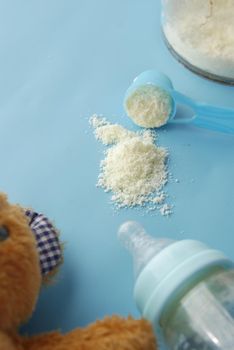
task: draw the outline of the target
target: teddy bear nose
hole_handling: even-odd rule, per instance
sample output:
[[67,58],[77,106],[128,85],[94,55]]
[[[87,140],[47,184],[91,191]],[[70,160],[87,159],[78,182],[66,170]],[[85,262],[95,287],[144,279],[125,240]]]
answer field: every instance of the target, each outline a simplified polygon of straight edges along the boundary
[[6,227],[2,226],[0,228],[0,242],[6,240],[8,238],[9,234],[8,229]]

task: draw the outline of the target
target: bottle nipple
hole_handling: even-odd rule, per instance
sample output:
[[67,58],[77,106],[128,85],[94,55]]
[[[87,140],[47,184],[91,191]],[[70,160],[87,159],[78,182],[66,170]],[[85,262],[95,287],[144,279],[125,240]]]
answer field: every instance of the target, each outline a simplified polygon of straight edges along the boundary
[[126,249],[131,253],[133,258],[134,272],[135,278],[137,278],[141,272],[151,259],[159,253],[166,247],[175,241],[170,239],[164,238],[158,238],[156,239],[151,236],[147,234],[143,227],[137,222],[133,221],[127,221],[121,225],[118,231],[118,237]]

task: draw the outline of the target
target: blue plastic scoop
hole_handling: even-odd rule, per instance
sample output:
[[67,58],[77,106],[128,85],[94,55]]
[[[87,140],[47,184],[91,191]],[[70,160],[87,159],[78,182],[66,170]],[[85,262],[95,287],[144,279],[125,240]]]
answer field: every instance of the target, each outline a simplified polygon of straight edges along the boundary
[[[127,112],[126,106],[126,102],[129,97],[140,88],[147,85],[152,85],[167,93],[171,98],[171,104],[170,113],[165,120],[164,125],[168,123],[191,123],[199,127],[205,128],[226,133],[233,134],[234,132],[234,109],[228,108],[217,107],[203,103],[197,102],[177,91],[173,87],[171,80],[163,73],[153,70],[148,70],[136,77],[126,92],[124,100],[124,107],[129,117],[133,117]],[[189,107],[193,112],[193,114],[187,118],[175,118],[178,105]]]

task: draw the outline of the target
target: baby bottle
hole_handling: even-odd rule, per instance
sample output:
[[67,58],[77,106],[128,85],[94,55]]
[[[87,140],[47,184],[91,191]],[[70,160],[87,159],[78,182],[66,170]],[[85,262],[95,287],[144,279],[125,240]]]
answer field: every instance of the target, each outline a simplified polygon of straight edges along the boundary
[[186,240],[176,241],[164,238],[154,238],[148,235],[138,223],[129,221],[123,224],[119,229],[118,236],[127,249],[132,253],[136,280],[134,290],[134,298],[139,310],[144,318],[148,319],[153,325],[156,335],[163,338],[169,349],[178,350],[234,350],[234,267],[232,262],[221,252],[211,249],[201,242],[193,240]]
[[234,0],[162,0],[162,28],[167,45],[176,58],[193,71],[212,79],[227,83],[234,84]]

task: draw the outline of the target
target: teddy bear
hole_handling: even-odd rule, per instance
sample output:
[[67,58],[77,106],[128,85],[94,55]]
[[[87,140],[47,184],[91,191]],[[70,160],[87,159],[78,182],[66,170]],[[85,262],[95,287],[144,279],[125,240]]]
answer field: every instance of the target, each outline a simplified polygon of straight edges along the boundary
[[76,329],[64,334],[57,331],[31,336],[20,335],[18,331],[20,325],[26,322],[31,316],[36,305],[37,299],[42,285],[52,278],[62,261],[62,248],[57,231],[53,224],[42,214],[37,213],[30,209],[25,209],[20,206],[10,204],[6,195],[0,193],[0,350],[112,350],[157,350],[156,340],[151,325],[144,319],[125,318],[118,315],[108,316],[85,327]]

